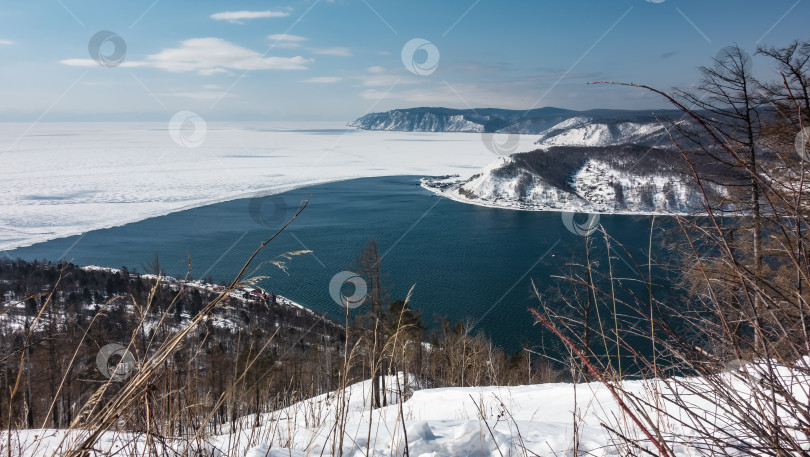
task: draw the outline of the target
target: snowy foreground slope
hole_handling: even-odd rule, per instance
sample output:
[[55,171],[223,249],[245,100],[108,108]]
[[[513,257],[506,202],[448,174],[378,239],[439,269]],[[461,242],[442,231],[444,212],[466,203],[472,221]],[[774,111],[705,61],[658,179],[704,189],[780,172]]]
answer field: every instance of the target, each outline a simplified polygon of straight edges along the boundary
[[[320,183],[363,177],[402,175],[426,176],[469,172],[486,164],[494,157],[481,140],[481,136],[461,133],[418,133],[372,132],[345,128],[342,124],[328,123],[296,125],[259,123],[221,124],[209,123],[204,141],[197,148],[186,148],[172,140],[165,123],[40,123],[33,126],[26,124],[0,124],[0,147],[3,152],[3,176],[0,180],[0,251],[52,239],[137,221],[181,210],[227,200],[272,194]],[[521,139],[520,150],[530,150],[532,138]],[[300,202],[288,202],[294,208]]]
[[[343,456],[380,456],[403,455],[406,434],[409,455],[416,457],[459,456],[548,456],[571,455],[576,444],[582,455],[627,455],[629,450],[607,432],[607,427],[635,439],[643,436],[622,411],[606,387],[598,383],[578,384],[547,384],[512,387],[451,388],[417,390],[401,407],[396,402],[397,393],[391,392],[392,405],[369,412],[370,381],[351,385],[346,391],[347,408],[343,438]],[[232,427],[225,425],[225,433],[208,436],[193,443],[164,437],[149,444],[159,453],[167,446],[175,451],[198,450],[208,455],[247,456],[331,456],[337,454],[334,438],[340,435],[336,420],[340,397],[333,392],[309,399],[272,413],[240,418]],[[676,395],[690,406],[690,410],[711,423],[718,436],[736,436],[740,443],[747,442],[738,417],[729,416],[722,402],[709,390],[704,378],[670,378],[665,381],[625,381],[622,385],[624,402],[643,401],[648,419],[659,426],[670,449],[678,456],[711,455],[716,451],[711,443],[695,436],[683,425],[691,417],[672,403]],[[41,430],[12,431],[12,455],[45,456],[63,452],[85,433]],[[91,455],[130,455],[142,453],[146,447],[144,435],[110,431],[104,434]],[[749,387],[765,372],[763,365],[736,365],[718,376],[720,383],[744,398],[750,393]],[[776,374],[799,401],[807,401],[808,376],[777,367]],[[794,419],[786,415],[782,420],[786,428],[796,424]],[[797,429],[796,436],[810,450],[810,445]],[[389,377],[387,385],[392,385],[393,377]]]

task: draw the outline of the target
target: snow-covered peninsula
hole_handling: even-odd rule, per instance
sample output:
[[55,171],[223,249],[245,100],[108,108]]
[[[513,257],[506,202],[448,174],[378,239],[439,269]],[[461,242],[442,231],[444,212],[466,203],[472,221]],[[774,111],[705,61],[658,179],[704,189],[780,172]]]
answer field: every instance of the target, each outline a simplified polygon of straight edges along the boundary
[[[423,187],[439,195],[461,202],[487,206],[526,210],[570,211],[594,213],[625,213],[646,214],[655,213],[698,214],[704,211],[703,195],[691,176],[679,169],[677,153],[667,150],[628,145],[597,148],[577,147],[556,147],[500,157],[469,178],[454,177],[424,178],[421,182]],[[704,189],[711,201],[720,201],[727,196],[727,189],[715,183],[706,183]]]

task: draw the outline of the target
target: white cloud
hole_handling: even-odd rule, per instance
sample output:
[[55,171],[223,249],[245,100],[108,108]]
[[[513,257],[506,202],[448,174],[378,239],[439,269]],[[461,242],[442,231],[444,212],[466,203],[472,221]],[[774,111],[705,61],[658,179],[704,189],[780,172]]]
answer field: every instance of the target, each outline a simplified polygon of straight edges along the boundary
[[260,18],[267,18],[286,17],[290,15],[290,13],[285,11],[249,11],[244,10],[240,11],[229,11],[212,14],[209,18],[216,20],[224,20],[234,24],[242,24],[244,20]]
[[417,82],[410,78],[406,77],[404,78],[396,75],[380,74],[381,75],[365,76],[360,78],[362,86],[373,87],[389,87],[395,84],[404,83],[412,84]]
[[344,57],[350,57],[353,55],[350,49],[345,47],[329,47],[331,48],[309,49],[313,54],[320,55],[324,55]]
[[277,47],[284,47],[291,48],[300,47],[302,42],[306,41],[308,39],[301,36],[286,34],[272,34],[267,37],[273,41],[273,45]]
[[428,82],[423,78],[414,76],[409,74],[406,76],[399,74],[390,73],[386,68],[379,66],[373,66],[366,69],[367,73],[356,78],[360,80],[362,86],[371,87],[390,87],[395,84],[399,85],[422,84]]
[[179,97],[205,101],[210,100],[217,100],[221,98],[227,96],[231,95],[223,91],[201,91],[199,92],[178,92],[162,93],[158,95],[165,97]]
[[8,40],[4,40],[0,39],[0,45],[12,45],[15,43],[12,41]]
[[302,81],[308,83],[326,84],[339,82],[343,79],[339,77],[327,76],[323,77],[312,77]]
[[404,91],[391,91],[376,89],[369,89],[362,92],[361,96],[366,99],[371,100],[387,99],[392,100],[405,100],[411,103],[420,104],[448,106],[455,106],[461,104],[457,96],[451,93],[433,88],[427,89],[415,89]]
[[[147,67],[160,69],[171,72],[196,72],[203,75],[208,75],[227,72],[231,70],[300,70],[307,69],[307,65],[314,60],[299,56],[291,57],[285,57],[265,56],[255,51],[240,46],[219,38],[193,38],[181,42],[179,47],[165,49],[156,54],[147,56],[143,61],[125,61],[119,66],[124,67]],[[97,65],[92,59],[67,59],[60,62],[66,65],[87,67]]]
[[[69,66],[86,67],[90,67],[98,65],[94,60],[90,59],[64,59],[59,62]],[[123,66],[122,64],[118,66]]]
[[[378,100],[382,99],[399,104],[406,103],[412,106],[443,106],[457,108],[496,106],[509,109],[526,109],[528,104],[536,100],[542,96],[544,87],[531,87],[521,81],[516,83],[505,83],[501,81],[486,83],[452,83],[452,90],[445,84],[427,80],[420,86],[402,86],[406,81],[402,81],[393,88],[367,88],[360,93],[361,97],[370,100]],[[545,103],[540,106],[551,106]],[[558,98],[554,103],[560,103]]]

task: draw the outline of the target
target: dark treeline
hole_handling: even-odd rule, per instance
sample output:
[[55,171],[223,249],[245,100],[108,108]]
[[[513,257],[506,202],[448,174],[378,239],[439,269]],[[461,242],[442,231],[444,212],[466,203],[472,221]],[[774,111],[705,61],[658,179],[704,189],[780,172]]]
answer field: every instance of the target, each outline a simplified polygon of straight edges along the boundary
[[[164,280],[157,286],[156,277],[126,270],[82,269],[74,265],[5,260],[0,263],[0,296],[2,300],[0,335],[3,396],[0,402],[2,420],[10,425],[64,427],[69,425],[99,386],[107,380],[97,366],[97,354],[106,345],[116,343],[126,346],[137,361],[141,361],[181,328],[219,293],[213,290]],[[246,365],[246,358],[257,351],[257,343],[273,336],[273,340],[246,375],[255,384],[253,395],[222,406],[216,415],[223,419],[267,407],[274,394],[302,388],[303,379],[329,377],[315,372],[329,366],[306,362],[335,352],[346,335],[343,327],[320,315],[259,297],[244,295],[240,291],[232,294],[185,339],[154,384],[153,399],[163,398],[164,405],[170,413],[209,407],[233,384],[235,374]],[[117,382],[104,395],[115,396]],[[9,391],[21,391],[9,404]],[[291,380],[302,380],[296,385],[290,385]],[[108,362],[114,367],[116,359]]]
[[[428,329],[420,313],[401,300],[391,300],[385,292],[371,305],[352,311],[348,343],[344,326],[324,316],[260,294],[249,294],[250,286],[234,290],[184,338],[149,386],[141,413],[120,419],[122,428],[143,431],[150,424],[169,436],[198,428],[203,418],[213,410],[210,427],[215,433],[223,424],[249,414],[267,412],[339,388],[343,371],[351,383],[377,376],[380,386],[376,397],[380,406],[410,392],[408,386],[386,386],[380,375],[403,372],[415,377],[412,381],[421,386],[462,386],[535,383],[552,379],[557,375],[527,352],[508,355],[480,333],[472,334],[468,325],[437,318],[433,329]],[[66,427],[83,422],[85,409],[101,385],[108,381],[98,366],[97,354],[108,344],[126,345],[136,362],[133,372],[227,287],[203,283],[186,283],[126,269],[82,268],[71,264],[42,261],[4,260],[0,262],[0,370],[0,418],[5,428]],[[124,375],[103,391],[104,398],[113,398],[126,380]],[[113,374],[121,356],[119,352],[106,361]],[[344,371],[344,349],[351,350],[351,362]]]

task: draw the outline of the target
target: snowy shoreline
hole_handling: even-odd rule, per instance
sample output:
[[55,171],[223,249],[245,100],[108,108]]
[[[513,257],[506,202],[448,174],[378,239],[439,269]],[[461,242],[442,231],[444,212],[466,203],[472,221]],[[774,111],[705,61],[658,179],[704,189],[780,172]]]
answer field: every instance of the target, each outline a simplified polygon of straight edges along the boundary
[[161,210],[149,213],[145,213],[141,216],[130,220],[124,219],[83,230],[66,231],[56,236],[44,236],[40,237],[32,236],[22,244],[3,244],[6,242],[0,239],[0,251],[11,250],[28,247],[41,243],[76,236],[80,236],[93,231],[109,229],[189,210],[237,200],[252,198],[260,198],[280,194],[299,189],[359,178],[354,176],[347,177],[316,180],[272,187],[208,200],[192,203],[181,207]]
[[[461,195],[458,191],[464,181],[444,182],[428,177],[420,179],[420,186],[438,196],[446,198],[461,203],[491,208],[512,210],[519,211],[552,212],[566,213],[571,212],[582,214],[603,214],[637,216],[668,216],[672,217],[681,216],[705,216],[706,214],[699,214],[661,211],[627,210],[601,211],[584,208],[579,208],[575,210],[569,210],[547,206],[527,205],[529,204],[518,205],[513,202],[506,202],[502,203],[479,199],[472,199]],[[441,183],[443,188],[435,185]]]

